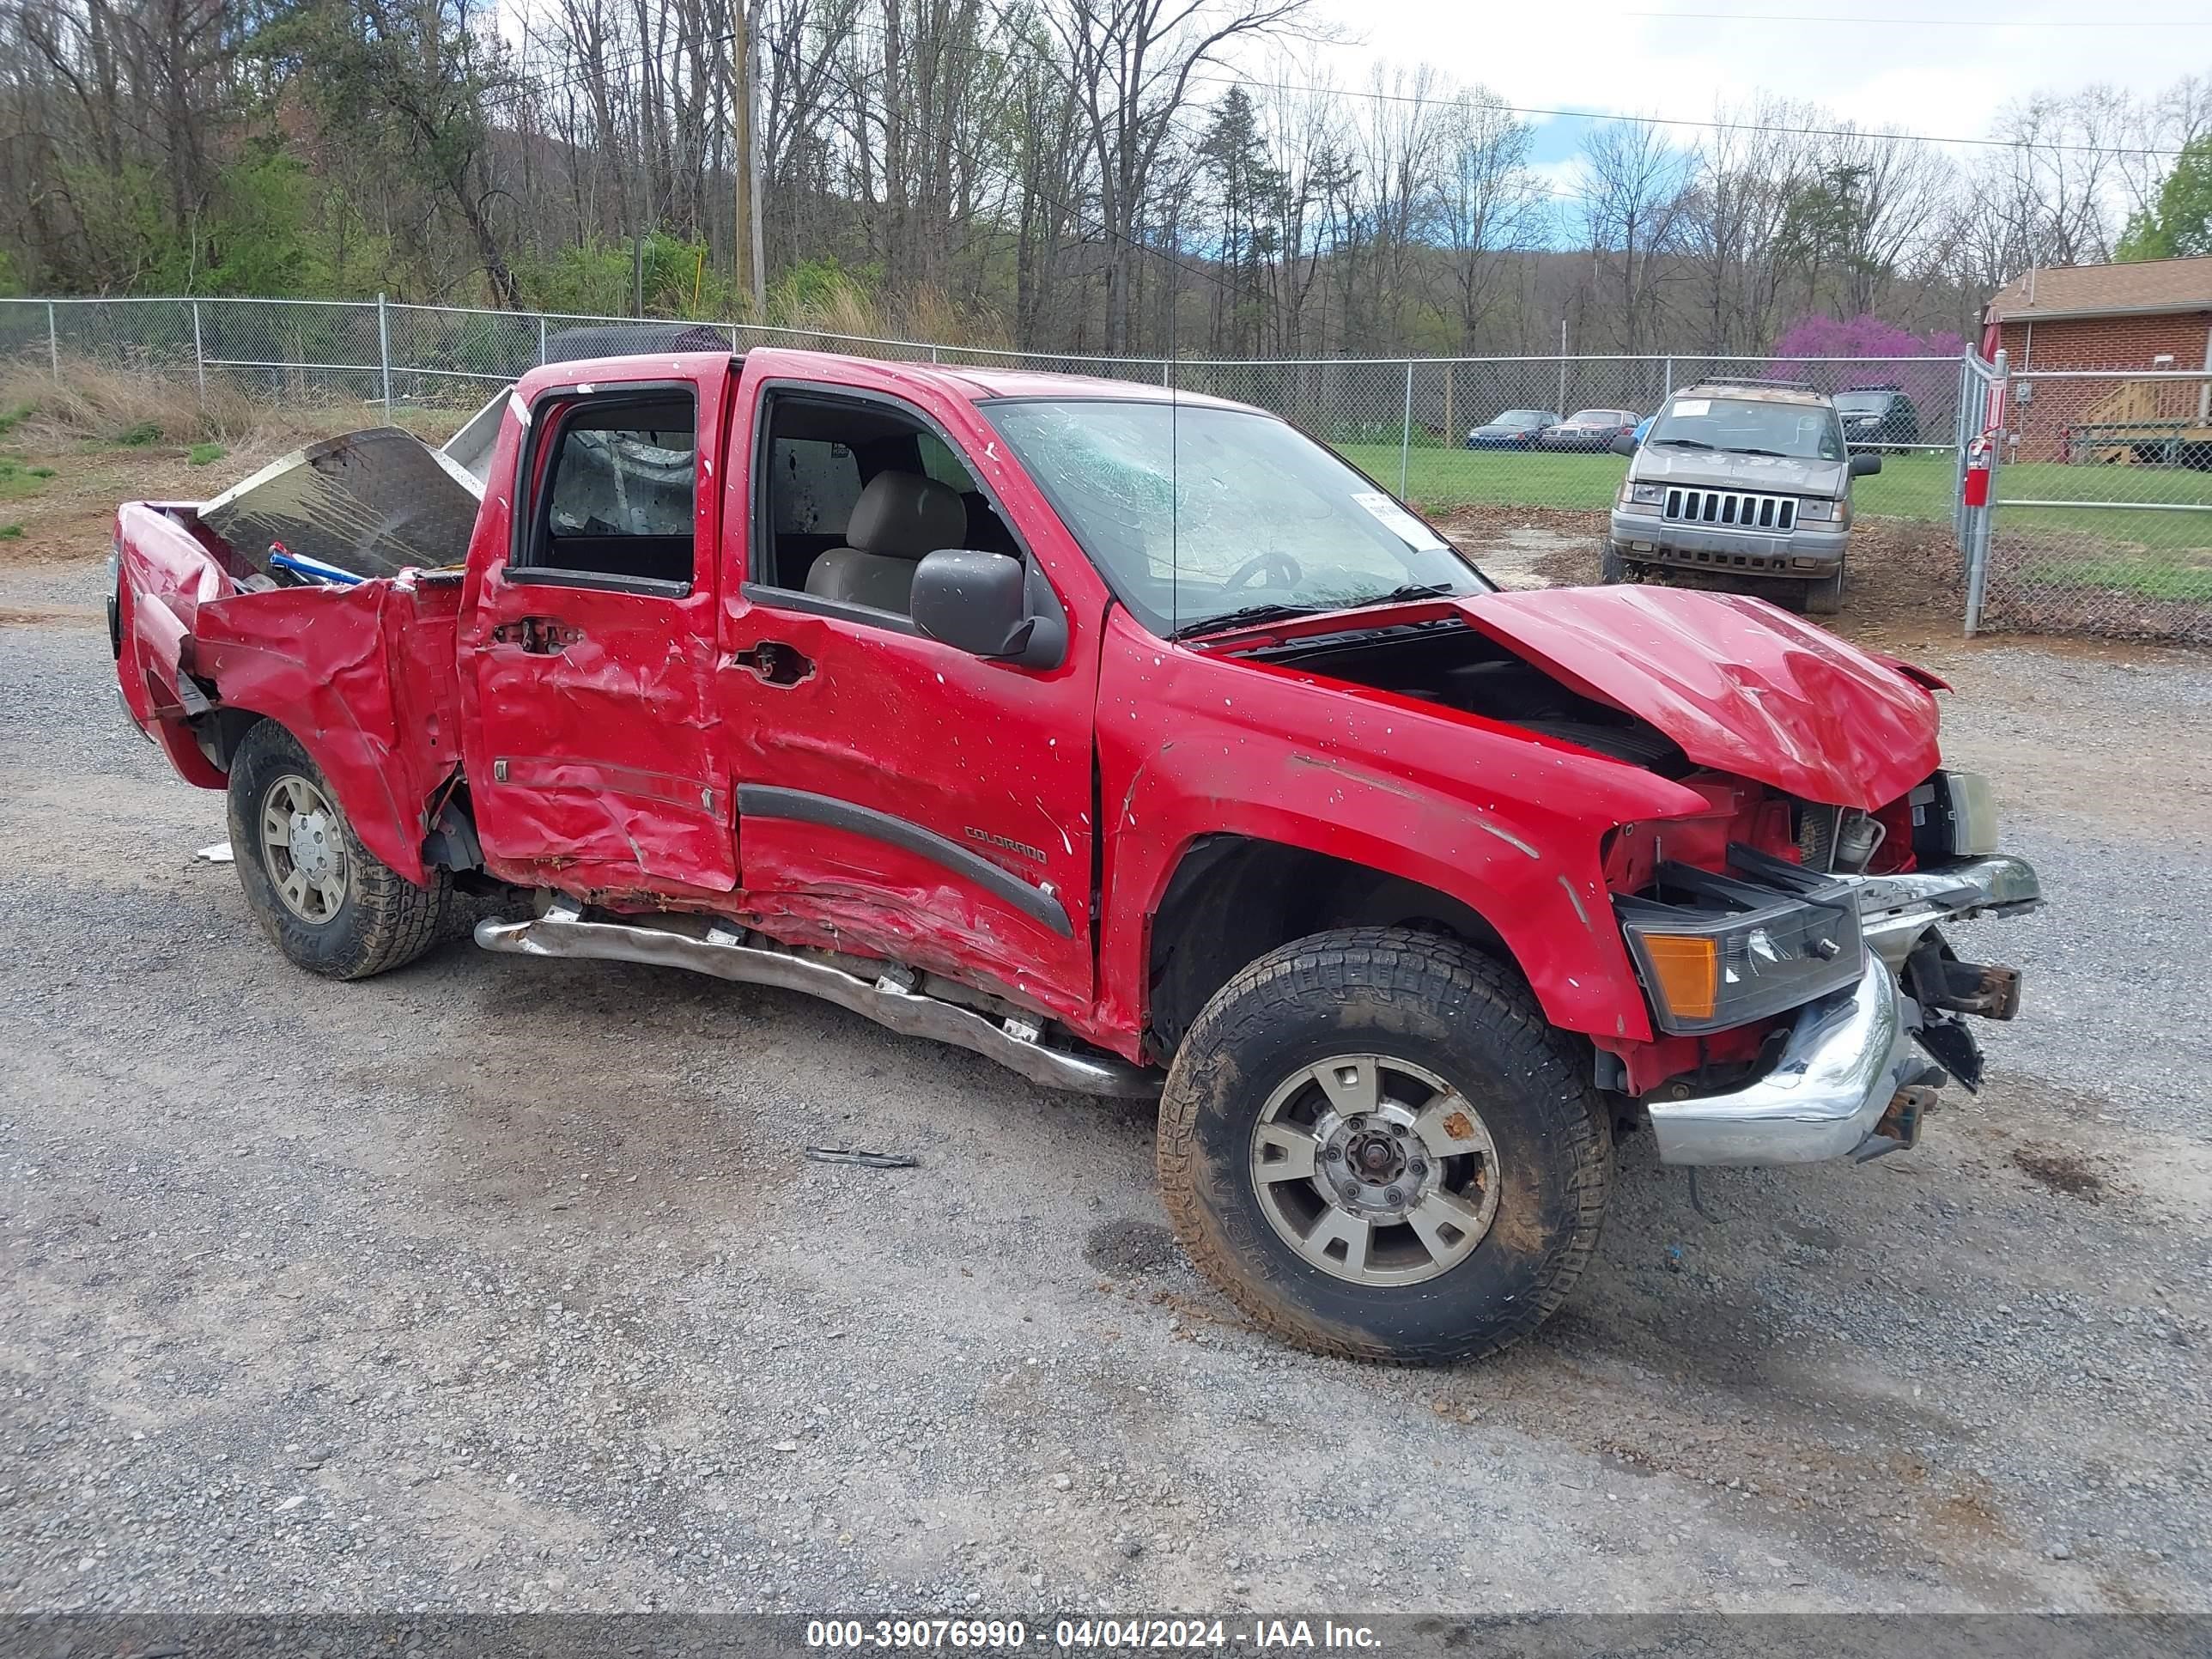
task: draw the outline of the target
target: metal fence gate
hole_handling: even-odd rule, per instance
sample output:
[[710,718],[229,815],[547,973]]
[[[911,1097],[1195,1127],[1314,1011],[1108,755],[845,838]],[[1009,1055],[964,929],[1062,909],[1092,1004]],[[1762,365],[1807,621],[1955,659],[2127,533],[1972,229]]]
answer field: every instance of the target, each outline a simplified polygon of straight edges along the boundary
[[1988,507],[1978,514],[1961,507],[1961,544],[1967,559],[1966,632],[2012,630],[2212,644],[2212,368],[2027,368],[2008,366],[2002,353],[1992,365],[1969,359],[1964,376],[1986,388],[1992,467]]

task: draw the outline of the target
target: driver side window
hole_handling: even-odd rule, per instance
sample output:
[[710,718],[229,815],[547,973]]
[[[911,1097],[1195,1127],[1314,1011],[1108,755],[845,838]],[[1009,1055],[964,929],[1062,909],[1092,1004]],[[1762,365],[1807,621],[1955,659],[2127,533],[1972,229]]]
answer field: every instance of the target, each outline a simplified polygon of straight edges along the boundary
[[885,626],[908,625],[915,569],[933,551],[963,549],[1020,554],[1020,547],[975,483],[963,455],[917,415],[878,398],[841,398],[795,389],[770,391],[764,415],[750,588],[766,603],[796,603],[800,609],[831,608]]

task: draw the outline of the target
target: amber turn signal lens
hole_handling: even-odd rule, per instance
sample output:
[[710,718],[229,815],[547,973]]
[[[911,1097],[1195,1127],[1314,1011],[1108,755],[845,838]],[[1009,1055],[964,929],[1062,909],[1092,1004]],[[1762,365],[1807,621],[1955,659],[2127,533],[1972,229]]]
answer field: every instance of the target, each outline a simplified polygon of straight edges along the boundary
[[1711,937],[1672,935],[1646,933],[1642,939],[1657,993],[1669,1012],[1677,1019],[1705,1020],[1715,1015],[1718,988],[1718,942]]

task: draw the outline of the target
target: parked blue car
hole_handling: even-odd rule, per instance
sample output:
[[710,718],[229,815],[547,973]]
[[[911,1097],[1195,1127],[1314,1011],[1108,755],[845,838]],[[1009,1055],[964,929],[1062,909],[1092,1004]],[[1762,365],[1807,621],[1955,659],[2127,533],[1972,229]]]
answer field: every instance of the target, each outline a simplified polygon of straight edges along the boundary
[[1560,422],[1561,417],[1557,412],[1529,410],[1508,410],[1491,422],[1474,428],[1468,434],[1465,443],[1468,449],[1533,447],[1540,433]]
[[1636,426],[1632,435],[1632,441],[1634,446],[1640,448],[1657,416],[1656,413],[1644,417]]

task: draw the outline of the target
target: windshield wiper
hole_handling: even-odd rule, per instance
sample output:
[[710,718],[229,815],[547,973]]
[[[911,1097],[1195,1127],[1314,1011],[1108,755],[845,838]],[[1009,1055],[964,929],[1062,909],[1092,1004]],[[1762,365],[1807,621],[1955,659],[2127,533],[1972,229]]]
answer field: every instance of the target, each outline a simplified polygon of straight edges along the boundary
[[1250,605],[1210,616],[1176,629],[1169,637],[1178,640],[1201,634],[1224,631],[1238,626],[1310,615],[1334,606],[1270,602]]
[[1350,601],[1345,608],[1360,608],[1450,595],[1456,591],[1449,583],[1407,583],[1388,592]]
[[1647,440],[1652,447],[1680,447],[1709,451],[1716,447],[1702,441],[1670,436]]
[[1302,605],[1275,602],[1255,605],[1211,617],[1176,629],[1170,637],[1180,639],[1203,632],[1224,631],[1240,625],[1339,611],[1361,609],[1423,599],[1448,596],[1458,591],[1449,583],[1415,583],[1404,585],[1385,592],[1350,599]]
[[1743,447],[1733,449],[1729,453],[1778,459],[1802,459],[1791,456],[1786,453],[1764,448]]

